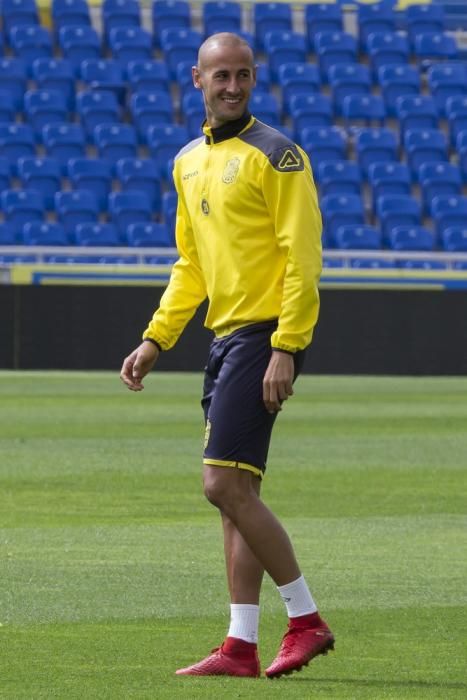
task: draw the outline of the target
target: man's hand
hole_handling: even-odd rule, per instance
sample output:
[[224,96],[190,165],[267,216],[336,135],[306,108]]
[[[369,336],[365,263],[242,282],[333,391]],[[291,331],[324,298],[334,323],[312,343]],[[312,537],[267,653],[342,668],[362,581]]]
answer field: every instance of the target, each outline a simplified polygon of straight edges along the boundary
[[142,380],[154,365],[160,353],[157,347],[152,343],[147,341],[143,341],[140,346],[133,351],[124,361],[122,367],[120,375],[121,380],[125,383],[128,388],[133,391],[140,391],[144,389],[144,385],[142,384]]
[[263,380],[263,398],[266,409],[270,413],[274,413],[281,410],[281,402],[287,400],[289,396],[293,395],[294,361],[293,356],[289,354],[277,351],[273,351],[268,367]]

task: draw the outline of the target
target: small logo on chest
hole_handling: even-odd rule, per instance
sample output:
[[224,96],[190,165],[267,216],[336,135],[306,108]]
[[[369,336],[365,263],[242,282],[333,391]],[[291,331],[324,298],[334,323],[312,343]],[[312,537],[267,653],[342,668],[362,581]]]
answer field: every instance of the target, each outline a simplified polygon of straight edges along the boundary
[[232,184],[236,180],[238,173],[240,165],[240,160],[237,156],[233,158],[228,160],[225,166],[222,177],[222,181],[226,184]]

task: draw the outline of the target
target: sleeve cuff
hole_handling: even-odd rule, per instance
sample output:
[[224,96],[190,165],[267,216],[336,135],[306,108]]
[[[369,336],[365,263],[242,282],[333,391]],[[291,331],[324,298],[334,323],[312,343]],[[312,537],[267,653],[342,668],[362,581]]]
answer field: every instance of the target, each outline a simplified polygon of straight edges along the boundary
[[159,343],[155,340],[149,337],[144,337],[142,342],[146,341],[151,343],[157,347],[160,353],[161,351],[162,353],[162,348]]
[[279,352],[293,356],[295,355],[295,352],[272,346],[272,350],[278,352]]

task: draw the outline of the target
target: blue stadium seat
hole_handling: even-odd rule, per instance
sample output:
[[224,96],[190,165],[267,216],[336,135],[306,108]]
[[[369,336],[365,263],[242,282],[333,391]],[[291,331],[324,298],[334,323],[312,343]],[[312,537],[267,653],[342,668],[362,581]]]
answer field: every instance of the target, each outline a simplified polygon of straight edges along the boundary
[[371,89],[371,80],[369,68],[361,64],[353,64],[337,64],[330,67],[328,71],[328,79],[332,92],[336,114],[341,116],[344,97],[349,95],[364,94],[369,96]]
[[384,101],[380,95],[370,94],[349,94],[344,97],[342,101],[342,114],[345,120],[347,127],[351,125],[355,127],[359,126],[372,127],[382,126],[385,122],[386,116],[386,109]]
[[81,63],[86,60],[99,60],[102,54],[101,41],[97,32],[92,26],[79,26],[67,25],[59,28],[58,39],[58,43],[64,58],[70,61],[74,68],[76,76],[80,71]]
[[457,166],[450,163],[436,162],[434,163],[430,162],[420,165],[418,172],[418,179],[422,192],[422,196],[426,213],[429,213],[433,198],[438,195],[457,195],[462,193],[462,179],[460,170]]
[[111,163],[115,164],[120,158],[130,158],[137,157],[137,136],[136,129],[132,126],[128,124],[100,124],[94,128],[94,141],[100,158],[108,159]]
[[320,163],[326,161],[347,160],[347,148],[346,137],[342,130],[337,127],[307,127],[301,131],[300,140],[302,146],[309,156],[314,171],[317,170]]
[[389,232],[388,241],[389,246],[392,250],[401,251],[429,251],[433,250],[435,242],[435,238],[432,232],[422,226],[397,226]]
[[161,61],[151,60],[149,61],[132,61],[128,63],[127,70],[127,76],[132,93],[141,92],[169,92],[169,77],[166,64]]
[[271,126],[278,126],[280,123],[280,109],[278,101],[275,95],[271,93],[261,93],[256,91],[251,94],[249,105],[251,112],[258,120],[262,121]]
[[359,4],[357,19],[359,40],[362,49],[366,49],[368,37],[372,34],[379,33],[381,34],[386,33],[394,34],[396,30],[396,21],[393,7],[379,2],[370,4]]
[[19,158],[31,156],[35,156],[36,150],[34,135],[32,128],[27,124],[0,124],[0,157],[6,158],[9,162],[12,175],[17,175],[17,165]]
[[416,5],[408,6],[405,12],[407,29],[412,42],[417,35],[428,33],[442,33],[445,28],[444,9],[441,5],[433,4],[425,4],[421,5]]
[[0,191],[10,188],[11,184],[11,171],[10,164],[7,158],[3,157],[0,157]]
[[422,66],[428,67],[432,61],[447,60],[457,59],[459,52],[456,41],[450,34],[444,33],[431,33],[417,34],[414,39],[414,43],[413,52],[416,58],[422,61]]
[[378,197],[376,201],[376,213],[382,228],[384,241],[389,242],[390,231],[399,226],[417,226],[421,225],[421,206],[418,200],[411,196],[407,195],[387,194]]
[[161,43],[161,34],[164,30],[173,28],[178,29],[191,29],[191,13],[190,4],[182,0],[159,0],[152,3],[152,17],[153,33],[156,46],[160,47]]
[[265,47],[265,38],[267,34],[272,31],[279,31],[292,32],[292,14],[290,5],[287,3],[263,2],[265,3],[254,3],[253,15],[256,43],[257,50],[263,51]]
[[0,123],[14,122],[16,109],[15,105],[14,100],[11,94],[5,90],[0,89]]
[[464,182],[467,183],[467,130],[463,130],[458,133],[456,140],[456,149],[458,154],[458,158]]
[[411,195],[411,177],[409,168],[405,163],[393,162],[376,162],[369,165],[368,170],[368,181],[371,187],[374,208],[378,197],[388,194],[396,194]]
[[208,1],[203,3],[202,9],[204,32],[206,37],[212,34],[220,32],[232,32],[236,33],[241,30],[242,24],[242,10],[239,2],[234,2],[221,0]]
[[156,163],[159,173],[164,180],[170,179],[171,175],[168,171],[168,164],[187,143],[189,140],[189,135],[186,127],[178,125],[163,125],[154,125],[148,129],[148,142],[150,154],[153,159]]
[[203,39],[201,34],[197,31],[189,29],[164,29],[161,34],[160,41],[165,60],[169,69],[169,73],[172,79],[176,79],[177,75],[177,64],[184,62],[189,62],[194,66],[197,62],[197,57],[198,51]]
[[467,219],[467,196],[457,195],[440,195],[433,198],[431,205],[431,215],[436,227],[439,236],[441,239],[445,230],[451,227],[465,227]]
[[128,244],[133,247],[174,247],[175,243],[173,236],[169,228],[166,224],[150,222],[152,223],[134,223],[129,225],[127,230]]
[[165,191],[162,196],[162,207],[163,221],[168,227],[172,235],[174,235],[175,229],[176,216],[178,197],[176,191]]
[[411,129],[437,129],[439,118],[438,113],[434,99],[427,95],[404,95],[397,98],[395,104],[395,115],[399,121],[402,135]]
[[409,130],[405,132],[404,141],[404,147],[407,154],[408,162],[412,172],[413,179],[417,179],[420,166],[424,163],[433,162],[448,162],[448,155],[447,140],[444,132],[434,129],[423,129],[419,130]]
[[153,45],[152,47],[152,37],[149,32],[140,27],[128,27],[116,27],[110,30],[109,37],[109,47],[114,59],[120,61],[124,64],[128,64],[131,61],[150,61],[152,58]]
[[304,129],[310,127],[329,127],[332,125],[333,111],[330,97],[320,93],[310,95],[304,94],[292,95],[290,102],[290,112],[293,122],[296,138],[302,141],[301,134]]
[[463,225],[461,226],[451,226],[444,229],[441,234],[441,241],[443,249],[450,252],[467,252],[467,227]]
[[122,65],[117,61],[110,59],[88,59],[81,62],[80,74],[81,80],[92,90],[112,92],[116,97],[120,105],[123,107],[126,101],[126,85]]
[[137,190],[129,190],[122,192],[112,192],[109,196],[108,210],[109,210],[110,221],[115,225],[119,233],[121,240],[126,242],[128,239],[127,233],[129,225],[140,222],[147,223],[151,222],[152,216],[152,208],[150,199],[146,192],[142,192]]
[[451,145],[456,147],[457,136],[463,131],[467,131],[467,94],[465,97],[459,96],[454,96],[447,99],[446,104],[446,114],[449,125]]
[[0,225],[0,246],[5,246],[21,244],[22,242],[22,238],[15,229],[10,224],[2,222]]
[[138,0],[103,0],[102,7],[102,14],[104,34],[105,38],[108,44],[111,31],[116,28],[139,28],[141,24],[140,7]]
[[69,26],[91,26],[91,19],[87,0],[53,0],[51,11],[54,28],[56,35],[62,27]]
[[76,101],[76,111],[87,136],[88,140],[92,140],[95,127],[101,124],[117,124],[119,121],[120,111],[117,99],[113,93],[105,91],[84,91],[77,94]]
[[112,166],[110,162],[106,160],[93,158],[94,159],[79,157],[70,160],[68,164],[68,174],[72,187],[76,190],[86,190],[91,192],[95,197],[99,210],[103,211],[107,209],[108,197],[112,189]]
[[185,125],[191,138],[195,138],[201,135],[201,126],[205,118],[205,109],[203,97],[201,91],[197,90],[193,91],[189,91],[182,96],[181,111],[184,118]]
[[72,123],[61,123],[57,124],[48,124],[43,127],[42,134],[42,140],[47,156],[55,159],[60,163],[62,175],[67,173],[68,162],[70,159],[83,157],[85,154],[85,136],[83,128],[80,125]]
[[140,141],[143,143],[147,143],[147,132],[149,127],[156,123],[160,123],[171,124],[173,120],[173,109],[172,100],[169,93],[165,92],[151,93],[142,92],[132,95],[130,102],[130,112],[132,117],[132,121],[137,130]]
[[56,192],[60,190],[61,184],[61,172],[60,163],[56,160],[52,158],[32,158],[23,158],[18,161],[18,174],[21,184],[24,189],[34,190],[38,191],[41,195],[44,206],[48,210],[54,209],[54,199]]
[[26,119],[31,126],[35,134],[36,139],[39,140],[42,136],[42,130],[45,125],[55,123],[61,123],[67,121],[68,115],[68,109],[65,96],[58,90],[30,90],[25,93],[24,100],[24,111]]
[[74,111],[75,95],[75,75],[73,65],[68,60],[64,59],[59,60],[46,58],[37,58],[32,65],[32,76],[36,83],[38,89],[59,91],[65,98],[68,111]]
[[365,176],[368,174],[369,167],[372,163],[389,162],[396,162],[398,159],[398,144],[396,136],[394,132],[386,127],[380,128],[363,128],[358,131],[355,137],[355,148],[358,162]]
[[14,56],[24,61],[27,67],[29,75],[31,75],[31,67],[34,60],[38,58],[51,58],[53,54],[53,44],[50,32],[44,27],[37,25],[23,26],[12,26],[9,36],[12,51]]
[[307,55],[307,49],[305,36],[296,32],[275,30],[267,33],[264,38],[265,53],[268,57],[268,61],[273,82],[278,82],[278,70],[283,64],[292,62],[301,63],[305,63]]
[[23,227],[25,223],[32,221],[42,221],[44,216],[44,205],[40,193],[35,190],[20,190],[8,189],[1,192],[0,197],[1,206],[5,221],[11,228],[17,236],[22,236]]
[[323,81],[328,81],[328,72],[331,66],[339,64],[352,64],[357,63],[357,42],[354,36],[345,32],[320,32],[315,37],[315,49]]
[[284,111],[290,114],[290,101],[292,96],[302,94],[308,95],[319,92],[321,83],[319,72],[316,65],[309,63],[292,62],[290,63],[285,63],[278,68],[278,82],[281,88]]
[[24,225],[23,230],[23,238],[24,244],[34,246],[66,246],[71,244],[69,237],[61,225],[53,222],[48,222],[32,221]]
[[362,182],[360,170],[357,164],[352,161],[324,161],[319,164],[316,175],[319,183],[319,189],[321,196],[332,194],[353,194],[360,195]]
[[361,225],[365,224],[364,207],[361,197],[357,195],[347,194],[337,194],[333,195],[327,195],[321,198],[320,205],[323,217],[324,230],[332,246],[336,245],[336,233],[340,226],[351,224]]
[[378,79],[385,102],[388,115],[395,116],[396,112],[396,102],[399,97],[407,95],[417,95],[420,93],[421,83],[419,73],[413,66],[407,65],[387,65],[380,68],[378,72]]
[[335,236],[335,244],[338,249],[357,250],[377,250],[381,248],[382,242],[382,236],[381,231],[377,228],[369,225],[347,224],[338,227]]
[[57,192],[55,196],[55,209],[58,222],[62,225],[68,235],[74,235],[76,226],[81,223],[97,223],[98,215],[98,207],[96,198],[92,191],[81,190],[75,191],[65,191]]
[[467,97],[467,64],[462,63],[448,62],[431,65],[427,72],[427,80],[430,91],[436,103],[438,111],[442,116],[446,116],[447,100],[455,96]]
[[407,38],[403,35],[385,32],[376,32],[369,35],[367,39],[367,51],[375,78],[378,78],[380,67],[392,65],[407,65],[409,61],[410,50]]
[[85,247],[114,247],[119,246],[121,242],[118,231],[114,225],[109,223],[85,222],[77,223],[74,230],[74,237],[77,245]]
[[3,0],[1,4],[1,12],[3,31],[7,37],[13,27],[39,25],[38,8],[37,10],[36,0]]
[[25,62],[19,59],[13,58],[0,58],[0,90],[8,93],[12,100],[16,111],[22,108],[24,95],[27,85],[27,71]]
[[321,32],[339,32],[343,31],[343,18],[341,6],[337,3],[322,3],[312,4],[310,3],[305,5],[305,20],[308,42],[311,51],[314,46],[314,37]]
[[255,90],[258,90],[260,92],[269,92],[272,83],[269,66],[266,64],[261,62],[257,64],[256,83]]
[[117,161],[116,168],[116,178],[120,183],[123,191],[132,190],[137,190],[145,193],[148,197],[153,211],[160,212],[161,208],[161,182],[159,173],[156,164],[150,159],[128,158]]

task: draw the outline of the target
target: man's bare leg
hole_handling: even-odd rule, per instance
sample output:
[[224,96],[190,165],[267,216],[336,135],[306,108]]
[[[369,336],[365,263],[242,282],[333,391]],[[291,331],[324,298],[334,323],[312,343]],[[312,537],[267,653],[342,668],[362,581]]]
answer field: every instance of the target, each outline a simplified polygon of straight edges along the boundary
[[[233,523],[254,557],[269,574],[278,587],[284,585],[299,578],[301,574],[289,537],[280,522],[261,500],[256,489],[253,485],[250,472],[240,469],[205,466],[203,472],[205,493],[209,501],[218,507],[224,517]],[[246,559],[245,549],[240,550]]]
[[[264,573],[264,568],[253,553],[232,521],[225,514],[221,512],[224,537],[224,545],[227,579],[231,602],[235,604],[259,604],[260,591]],[[261,483],[260,479],[248,472],[252,487],[259,497]]]

